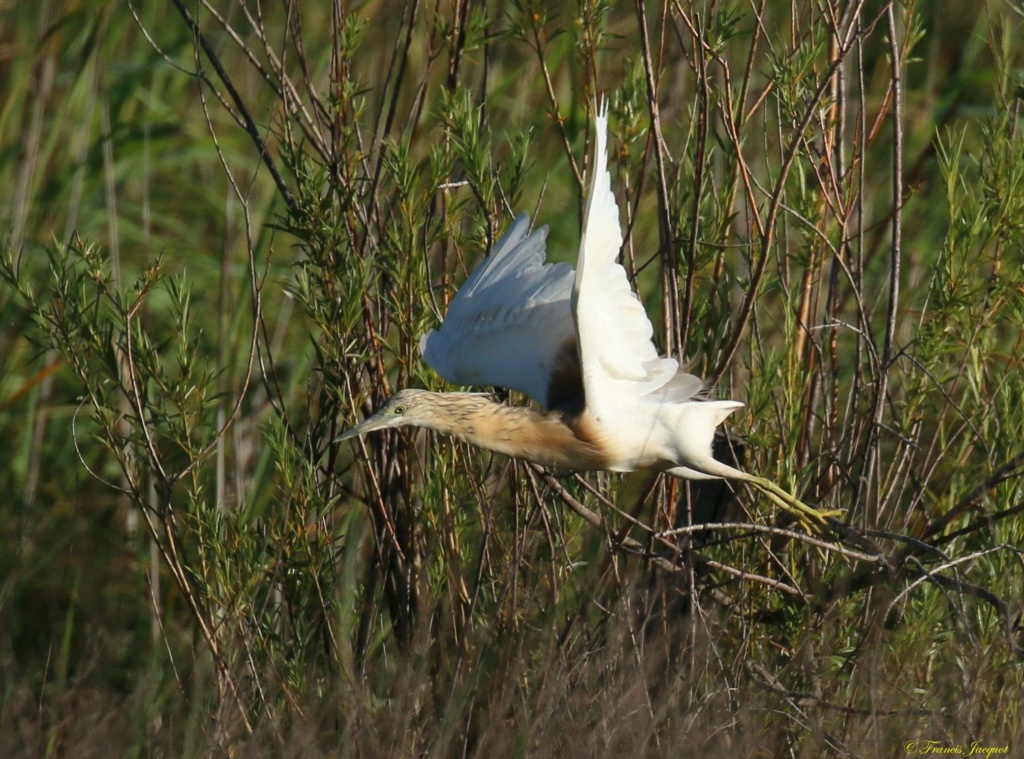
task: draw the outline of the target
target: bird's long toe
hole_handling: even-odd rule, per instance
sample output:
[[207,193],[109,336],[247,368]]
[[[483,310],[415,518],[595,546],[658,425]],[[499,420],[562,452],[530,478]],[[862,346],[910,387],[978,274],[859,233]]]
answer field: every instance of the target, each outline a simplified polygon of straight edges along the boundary
[[822,510],[809,506],[770,481],[758,477],[758,481],[754,483],[762,493],[783,510],[795,517],[808,532],[821,532],[828,527],[828,518],[840,516],[843,512],[839,510]]

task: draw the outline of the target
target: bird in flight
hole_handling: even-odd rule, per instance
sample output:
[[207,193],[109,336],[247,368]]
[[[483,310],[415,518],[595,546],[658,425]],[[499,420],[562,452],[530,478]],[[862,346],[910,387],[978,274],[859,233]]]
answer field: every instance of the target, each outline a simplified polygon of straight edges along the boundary
[[659,356],[653,342],[653,327],[617,259],[623,240],[607,162],[607,105],[597,113],[593,168],[577,265],[545,262],[547,226],[530,232],[529,216],[519,215],[488,257],[477,266],[452,301],[440,328],[422,336],[420,346],[427,363],[452,384],[463,386],[496,386],[524,392],[544,409],[502,405],[479,393],[441,393],[407,388],[393,395],[377,412],[339,437],[341,441],[376,430],[416,425],[456,437],[480,447],[556,469],[614,471],[656,470],[685,479],[732,479],[749,484],[811,529],[822,527],[830,514],[810,507],[774,483],[714,459],[711,446],[717,427],[744,403],[705,398],[703,380],[681,370],[676,359]]

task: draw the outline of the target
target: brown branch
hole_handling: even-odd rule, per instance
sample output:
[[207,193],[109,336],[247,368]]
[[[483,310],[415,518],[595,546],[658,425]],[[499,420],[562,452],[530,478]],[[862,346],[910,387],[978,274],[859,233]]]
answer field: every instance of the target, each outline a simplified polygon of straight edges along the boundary
[[171,0],[191,31],[194,39],[198,42],[226,89],[238,111],[244,129],[256,146],[261,160],[265,164],[283,199],[292,213],[297,213],[298,207],[286,183],[278,171],[275,163],[255,123],[249,113],[241,96],[235,88],[226,71],[221,64],[216,52],[210,44],[182,0]]

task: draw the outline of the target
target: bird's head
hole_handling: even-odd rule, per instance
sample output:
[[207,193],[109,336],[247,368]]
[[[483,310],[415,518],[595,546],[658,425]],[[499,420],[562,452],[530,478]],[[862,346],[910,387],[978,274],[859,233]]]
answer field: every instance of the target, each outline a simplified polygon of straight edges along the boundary
[[403,389],[387,400],[384,405],[372,415],[359,424],[343,433],[335,441],[341,441],[373,431],[408,426],[429,426],[434,417],[434,405],[430,402],[433,394],[425,390],[413,389]]

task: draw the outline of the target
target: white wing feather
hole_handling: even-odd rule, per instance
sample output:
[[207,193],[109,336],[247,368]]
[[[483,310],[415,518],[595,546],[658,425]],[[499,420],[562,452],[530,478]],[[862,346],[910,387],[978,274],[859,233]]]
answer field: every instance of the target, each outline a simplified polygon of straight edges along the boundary
[[653,328],[640,301],[631,288],[624,269],[616,260],[623,241],[619,223],[619,210],[613,193],[607,163],[607,109],[606,104],[597,116],[592,176],[572,296],[587,408],[596,419],[607,422],[624,411],[623,402],[647,397],[657,403],[690,401],[704,388],[701,379],[680,371],[677,360],[659,356],[652,340]]
[[549,382],[559,350],[567,340],[575,339],[570,302],[573,283],[573,269],[568,263],[545,264],[547,227],[542,227],[529,234],[529,216],[520,214],[489,256],[478,265],[453,300],[439,330],[432,330],[421,338],[420,347],[427,362],[444,378],[456,385],[499,386],[523,392],[543,405],[546,401]]
[[607,166],[607,107],[598,114],[592,176],[576,275],[569,264],[545,264],[546,226],[528,234],[529,217],[519,215],[489,257],[479,264],[453,299],[442,326],[421,338],[421,349],[428,364],[453,384],[499,386],[521,391],[545,405],[554,369],[564,370],[564,350],[575,341],[582,373],[586,410],[603,431],[611,471],[626,471],[663,462],[675,462],[669,473],[685,478],[734,477],[739,471],[713,460],[711,445],[716,427],[743,403],[735,401],[701,401],[702,380],[679,370],[678,361],[659,356],[653,342],[653,327],[617,259],[622,242],[618,211]]

